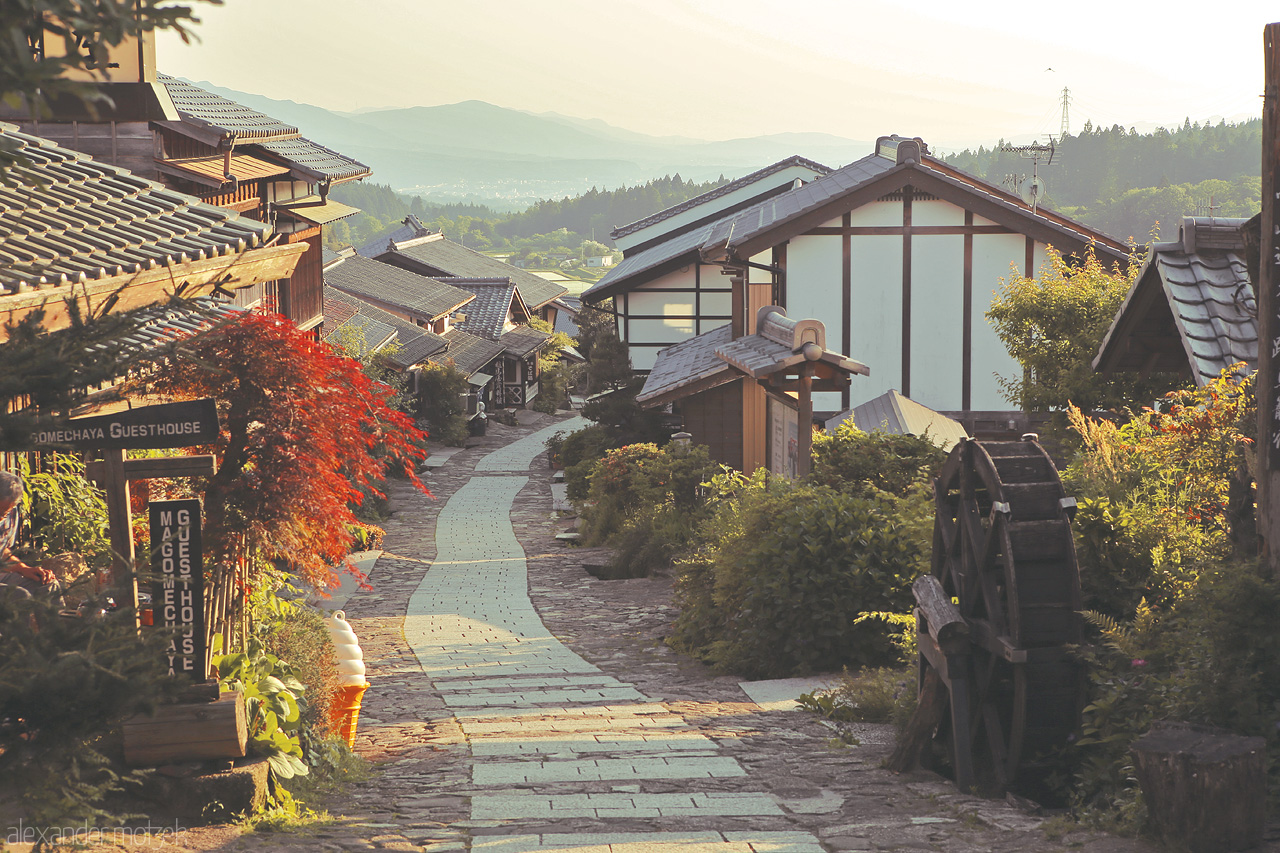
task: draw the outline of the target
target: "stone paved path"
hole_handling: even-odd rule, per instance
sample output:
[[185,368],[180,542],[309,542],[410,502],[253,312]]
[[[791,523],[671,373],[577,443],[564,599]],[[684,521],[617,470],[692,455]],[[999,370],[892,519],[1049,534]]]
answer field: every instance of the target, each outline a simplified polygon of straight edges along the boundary
[[736,681],[673,653],[662,641],[674,616],[668,578],[597,581],[581,569],[606,555],[558,545],[553,536],[565,528],[550,516],[550,471],[536,459],[548,433],[573,427],[561,424],[490,429],[490,435],[431,474],[432,502],[405,489],[395,492],[399,510],[387,526],[386,552],[371,575],[372,590],[359,595],[346,607],[366,651],[373,686],[366,696],[357,750],[383,764],[369,785],[330,807],[347,819],[316,840],[334,849],[474,850],[495,853],[562,850],[577,853],[648,853],[652,851],[1034,850],[1063,848],[1124,852],[1150,849],[1135,841],[1080,834],[1050,842],[1036,819],[1005,804],[968,797],[933,775],[897,776],[878,769],[892,742],[885,727],[865,726],[859,747],[838,748],[820,720],[798,711],[763,711],[743,694]]

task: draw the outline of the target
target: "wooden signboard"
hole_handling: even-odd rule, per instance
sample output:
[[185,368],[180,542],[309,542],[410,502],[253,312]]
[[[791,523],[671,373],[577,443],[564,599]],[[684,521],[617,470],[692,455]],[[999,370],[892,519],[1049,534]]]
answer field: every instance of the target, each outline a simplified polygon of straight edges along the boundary
[[102,460],[86,465],[86,474],[98,482],[105,492],[111,542],[114,557],[112,570],[119,603],[136,611],[138,603],[136,578],[132,573],[134,555],[128,481],[138,479],[213,475],[215,471],[214,457],[208,455],[149,459],[125,460],[125,449],[175,448],[214,443],[219,433],[219,423],[215,400],[206,398],[136,408],[112,414],[59,421],[40,428],[32,434],[30,442],[33,447],[50,449],[67,448],[98,452]]
[[152,569],[155,575],[152,604],[154,625],[176,630],[166,651],[170,675],[184,674],[203,681],[205,655],[203,575],[201,529],[201,505],[197,499],[158,501],[149,503]]
[[111,414],[59,421],[39,429],[31,435],[30,444],[35,447],[69,447],[75,449],[145,449],[186,447],[212,443],[218,436],[218,417],[214,400],[207,399],[161,404],[131,409]]

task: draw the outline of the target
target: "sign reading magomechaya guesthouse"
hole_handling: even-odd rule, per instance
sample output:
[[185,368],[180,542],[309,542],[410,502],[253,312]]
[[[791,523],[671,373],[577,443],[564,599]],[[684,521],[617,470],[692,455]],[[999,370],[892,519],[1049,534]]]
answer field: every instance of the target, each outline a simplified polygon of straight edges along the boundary
[[175,630],[168,645],[167,658],[169,675],[188,674],[202,681],[205,656],[203,615],[204,609],[201,528],[201,507],[198,499],[153,502],[149,505],[153,571],[158,579],[154,582],[152,603],[154,624]]
[[62,446],[80,449],[139,449],[185,447],[214,443],[218,435],[218,419],[215,401],[211,399],[196,400],[147,406],[111,414],[58,421],[39,428],[30,437],[31,446]]

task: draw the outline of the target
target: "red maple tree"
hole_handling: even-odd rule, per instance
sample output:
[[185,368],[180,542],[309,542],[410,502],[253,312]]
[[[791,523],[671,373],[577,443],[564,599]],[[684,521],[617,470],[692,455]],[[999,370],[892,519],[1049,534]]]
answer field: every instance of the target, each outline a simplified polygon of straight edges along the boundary
[[426,457],[425,435],[408,416],[388,406],[393,390],[362,373],[358,362],[317,341],[277,313],[249,313],[190,338],[171,352],[168,361],[144,380],[146,392],[174,399],[212,397],[217,401],[222,428],[218,443],[211,448],[219,463],[205,490],[204,546],[214,561],[234,559],[244,548],[273,563],[287,565],[318,589],[337,585],[332,566],[342,563],[353,541],[347,526],[356,520],[351,507],[360,503],[363,488],[377,495],[384,475],[397,466],[416,487],[429,494],[415,474],[415,464]]

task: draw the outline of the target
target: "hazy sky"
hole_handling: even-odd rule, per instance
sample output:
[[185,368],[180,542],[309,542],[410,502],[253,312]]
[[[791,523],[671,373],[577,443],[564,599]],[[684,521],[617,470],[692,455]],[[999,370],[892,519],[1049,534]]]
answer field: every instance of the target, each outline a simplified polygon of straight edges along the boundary
[[1280,6],[1260,0],[1225,0],[1180,14],[1175,4],[1126,0],[1061,2],[797,0],[287,0],[227,0],[224,7],[201,7],[200,42],[189,47],[163,36],[158,48],[160,70],[198,81],[339,110],[443,104],[474,99],[512,108],[593,118],[643,133],[720,139],[788,132],[824,132],[866,141],[888,133],[921,136],[937,150],[1058,133],[1063,87],[1070,88],[1070,129],[1076,133],[1084,123],[1136,126],[1251,117],[1261,113],[1263,25],[1280,17]]

